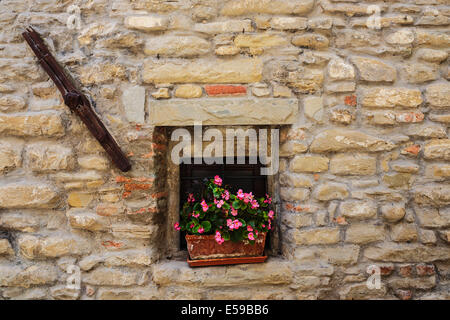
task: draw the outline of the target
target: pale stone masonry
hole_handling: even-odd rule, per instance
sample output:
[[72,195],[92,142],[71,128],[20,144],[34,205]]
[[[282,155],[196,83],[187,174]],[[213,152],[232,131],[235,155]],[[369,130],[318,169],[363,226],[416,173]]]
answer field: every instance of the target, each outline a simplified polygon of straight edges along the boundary
[[[446,0],[396,0],[383,2],[332,0],[144,0],[48,1],[12,0],[0,3],[0,299],[420,299],[450,299],[450,82],[449,54],[450,50],[450,5]],[[267,263],[262,264],[190,269],[174,241],[172,225],[177,213],[178,184],[173,175],[175,166],[169,162],[171,126],[188,128],[196,121],[219,128],[257,126],[280,128],[280,171],[273,179],[278,216]],[[33,25],[44,37],[57,58],[95,103],[97,112],[132,162],[133,170],[126,175],[114,168],[103,150],[78,119],[64,105],[59,93],[20,35],[26,25]],[[371,291],[366,285],[368,265],[380,266],[382,287]],[[68,29],[69,5],[80,6],[80,29]],[[80,268],[81,286],[78,290],[67,287],[68,269]],[[379,5],[380,20],[367,11],[373,5]]]

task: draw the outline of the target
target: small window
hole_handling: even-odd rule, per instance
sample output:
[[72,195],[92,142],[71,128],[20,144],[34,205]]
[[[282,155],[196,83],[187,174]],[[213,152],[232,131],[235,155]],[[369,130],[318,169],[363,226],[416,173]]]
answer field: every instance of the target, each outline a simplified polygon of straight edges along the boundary
[[[246,158],[244,164],[237,164],[237,159],[235,159],[234,164],[227,164],[225,158],[222,164],[194,164],[193,158],[190,164],[181,164],[180,169],[180,204],[185,202],[189,193],[201,194],[205,179],[213,178],[215,175],[219,175],[223,180],[223,184],[231,186],[230,191],[236,193],[240,188],[246,192],[251,192],[258,197],[264,197],[267,192],[267,176],[260,174],[261,170],[261,164],[248,164],[250,159]],[[185,232],[180,232],[180,249],[186,251]],[[266,245],[270,242],[267,238]]]

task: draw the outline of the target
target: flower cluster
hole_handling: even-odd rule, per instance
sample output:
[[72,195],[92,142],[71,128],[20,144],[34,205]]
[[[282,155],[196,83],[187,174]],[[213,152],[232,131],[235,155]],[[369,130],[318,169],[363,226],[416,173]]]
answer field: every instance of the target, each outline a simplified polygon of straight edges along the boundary
[[205,183],[205,187],[199,195],[189,194],[187,200],[184,204],[180,213],[181,220],[174,225],[175,229],[185,231],[189,234],[200,235],[214,235],[215,240],[219,245],[228,240],[235,241],[246,240],[253,244],[261,233],[265,233],[272,229],[272,224],[275,217],[274,211],[270,209],[272,201],[269,195],[257,199],[252,192],[246,193],[240,188],[235,194],[226,186],[222,186],[223,180],[217,175]]

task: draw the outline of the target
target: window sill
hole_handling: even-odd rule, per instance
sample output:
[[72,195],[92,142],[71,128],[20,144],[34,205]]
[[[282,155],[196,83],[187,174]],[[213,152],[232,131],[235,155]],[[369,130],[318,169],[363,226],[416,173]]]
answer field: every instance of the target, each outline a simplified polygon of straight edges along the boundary
[[293,281],[294,274],[290,267],[291,264],[285,260],[279,258],[269,257],[265,263],[225,266],[203,267],[193,268],[189,267],[185,259],[178,257],[174,260],[165,260],[153,266],[153,281],[158,285],[163,286],[170,285],[193,286],[214,287],[226,287],[254,285],[273,285],[288,284]]

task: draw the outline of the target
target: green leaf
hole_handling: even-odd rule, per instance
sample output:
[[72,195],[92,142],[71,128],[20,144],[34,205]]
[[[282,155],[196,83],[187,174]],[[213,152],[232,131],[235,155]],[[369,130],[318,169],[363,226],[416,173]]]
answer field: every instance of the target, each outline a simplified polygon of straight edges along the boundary
[[238,231],[232,231],[234,232],[230,232],[230,240],[234,242],[237,242],[241,240],[241,239],[240,235]]
[[201,222],[202,227],[204,228],[204,232],[206,233],[210,231],[211,229],[211,223],[208,221],[205,221]]
[[229,241],[230,240],[230,236],[229,232],[225,231],[226,232],[221,232],[221,234],[223,238],[225,241]]
[[232,205],[234,209],[239,209],[240,207],[240,202],[238,200],[234,200],[236,201],[233,201]]

